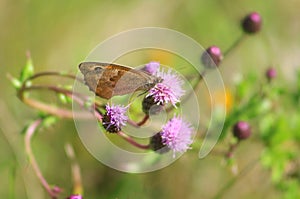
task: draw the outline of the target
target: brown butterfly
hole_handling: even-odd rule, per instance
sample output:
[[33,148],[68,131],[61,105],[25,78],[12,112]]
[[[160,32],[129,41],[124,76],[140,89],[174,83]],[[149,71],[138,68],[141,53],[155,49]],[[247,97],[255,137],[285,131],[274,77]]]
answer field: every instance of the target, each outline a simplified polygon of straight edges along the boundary
[[109,99],[114,96],[123,95],[131,93],[137,90],[148,90],[153,87],[158,83],[163,80],[159,77],[153,76],[145,71],[141,70],[134,69],[130,67],[114,64],[95,62],[84,62],[79,65],[79,68],[84,77],[84,80],[89,89],[102,98]]

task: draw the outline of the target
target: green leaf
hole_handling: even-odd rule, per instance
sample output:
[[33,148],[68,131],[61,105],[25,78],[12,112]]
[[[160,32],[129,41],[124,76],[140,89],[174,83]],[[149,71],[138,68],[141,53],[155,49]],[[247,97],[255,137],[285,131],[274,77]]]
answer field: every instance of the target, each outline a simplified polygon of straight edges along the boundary
[[21,131],[20,134],[23,134],[21,135],[25,134],[30,124],[26,124]]
[[42,126],[47,128],[51,126],[57,122],[58,120],[59,119],[55,116],[49,115],[51,116],[48,116],[44,118],[43,117]]
[[61,93],[58,93],[58,97],[60,101],[64,104],[67,104],[69,100],[68,101],[67,96]]
[[285,116],[279,116],[281,117],[277,119],[275,128],[273,129],[274,131],[272,136],[270,140],[270,143],[273,145],[279,145],[291,138],[292,138],[292,135],[290,129],[290,125]]
[[259,129],[260,135],[263,141],[268,144],[270,139],[271,139],[272,135],[274,135],[276,132],[277,123],[273,113],[269,114],[268,114],[263,117],[262,118],[258,125],[259,125]]
[[236,85],[236,97],[239,99],[243,99],[250,95],[252,90],[253,90],[254,86],[257,82],[257,74],[253,73],[249,74],[245,77]]
[[34,68],[32,60],[30,56],[28,56],[26,64],[22,70],[21,73],[19,80],[22,82],[23,82],[34,74]]
[[295,179],[288,179],[290,180],[286,180],[282,182],[282,184],[281,188],[284,193],[283,196],[284,199],[291,199],[300,198],[300,191],[299,186],[300,188],[299,180]]
[[22,83],[19,79],[15,78],[10,78],[10,81],[14,87],[14,88],[19,89],[21,88],[22,84]]

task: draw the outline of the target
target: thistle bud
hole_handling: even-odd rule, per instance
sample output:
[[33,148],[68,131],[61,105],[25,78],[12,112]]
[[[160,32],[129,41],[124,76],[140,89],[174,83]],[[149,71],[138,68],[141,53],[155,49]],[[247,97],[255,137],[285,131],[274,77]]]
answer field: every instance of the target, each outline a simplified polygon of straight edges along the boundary
[[242,20],[242,27],[244,31],[245,32],[249,34],[253,34],[259,31],[260,31],[262,24],[262,20],[260,15],[256,12],[253,12],[249,14]]
[[233,133],[234,137],[238,138],[239,140],[243,140],[248,138],[251,134],[251,128],[249,124],[250,123],[248,123],[244,121],[240,121],[236,123],[233,128]]
[[202,54],[201,59],[201,60],[203,64],[206,68],[214,68],[220,64],[223,58],[222,52],[221,51],[219,47],[215,46],[210,46],[210,47],[206,49],[206,51]]

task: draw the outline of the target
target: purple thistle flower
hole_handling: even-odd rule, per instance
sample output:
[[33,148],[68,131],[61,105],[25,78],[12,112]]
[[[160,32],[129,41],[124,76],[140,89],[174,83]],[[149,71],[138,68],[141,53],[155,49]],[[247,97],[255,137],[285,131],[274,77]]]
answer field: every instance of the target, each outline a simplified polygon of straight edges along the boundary
[[108,132],[115,133],[119,131],[120,131],[122,126],[126,125],[126,124],[128,117],[125,115],[128,107],[126,107],[119,105],[106,105],[106,112],[104,116],[103,115],[103,120],[102,122],[104,127]]
[[159,105],[163,105],[170,102],[175,108],[177,102],[180,102],[180,97],[184,94],[184,90],[182,88],[183,81],[179,78],[179,76],[173,73],[172,73],[170,69],[169,71],[165,73],[164,71],[160,72],[157,73],[157,76],[162,78],[164,80],[160,83],[157,83],[154,87],[150,89],[149,93],[146,97],[152,96],[154,98],[154,102]]
[[150,62],[144,66],[142,70],[146,71],[147,72],[152,75],[155,75],[158,71],[160,67],[160,63],[158,62],[153,61],[151,62]]
[[166,124],[162,127],[162,131],[160,133],[162,139],[162,143],[172,150],[173,150],[173,157],[175,157],[175,153],[178,152],[184,153],[187,149],[190,149],[190,145],[192,142],[192,128],[190,124],[182,120],[182,118],[178,116],[174,116],[171,120],[169,120],[167,124]]

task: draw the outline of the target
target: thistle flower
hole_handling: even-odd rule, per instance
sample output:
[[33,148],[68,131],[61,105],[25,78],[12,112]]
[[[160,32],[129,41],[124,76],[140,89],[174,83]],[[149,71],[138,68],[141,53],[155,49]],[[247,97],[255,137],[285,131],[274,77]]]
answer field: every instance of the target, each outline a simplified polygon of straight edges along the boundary
[[126,107],[119,105],[106,105],[106,112],[104,116],[103,115],[103,120],[102,122],[103,126],[107,131],[112,133],[116,133],[122,129],[120,128],[126,124],[128,118],[125,114],[126,112],[128,107]]
[[190,124],[184,121],[183,120],[182,118],[178,116],[174,116],[171,120],[167,121],[169,122],[163,126],[161,132],[160,131],[161,139],[162,143],[167,146],[167,147],[173,151],[173,157],[175,157],[175,153],[178,152],[182,153],[189,149],[190,149],[190,145],[192,142],[192,128]]
[[153,61],[151,62],[150,62],[144,66],[142,70],[146,71],[147,72],[152,75],[155,75],[159,69],[160,67],[160,63],[158,62]]
[[170,102],[175,107],[176,107],[176,103],[181,101],[180,100],[181,96],[184,94],[184,90],[182,88],[183,81],[179,78],[179,76],[173,73],[172,73],[170,69],[168,72],[157,72],[157,76],[161,78],[163,81],[159,83],[157,83],[154,87],[150,89],[149,94],[145,97],[152,97],[155,104],[160,105],[165,105],[165,104]]

